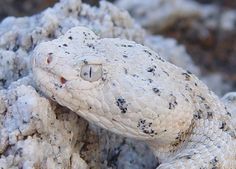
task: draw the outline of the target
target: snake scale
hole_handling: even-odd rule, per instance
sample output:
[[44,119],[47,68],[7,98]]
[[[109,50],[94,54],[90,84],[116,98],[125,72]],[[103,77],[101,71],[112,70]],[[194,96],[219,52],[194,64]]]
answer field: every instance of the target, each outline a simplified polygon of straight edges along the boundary
[[150,146],[154,153],[160,160],[159,169],[236,169],[236,135],[231,120],[231,115],[221,101],[195,76],[189,72],[169,63],[160,57],[158,54],[146,47],[131,41],[119,39],[107,38],[101,38],[92,31],[84,27],[74,27],[62,36],[57,39],[39,44],[32,54],[32,67],[34,79],[37,86],[44,94],[60,104],[67,107],[90,122],[117,134],[145,141]]

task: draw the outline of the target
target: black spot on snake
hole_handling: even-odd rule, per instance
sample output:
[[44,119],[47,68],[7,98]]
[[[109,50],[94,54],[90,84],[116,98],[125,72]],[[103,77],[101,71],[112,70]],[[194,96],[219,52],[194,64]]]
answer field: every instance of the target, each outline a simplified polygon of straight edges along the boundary
[[147,72],[154,72],[156,70],[154,68],[150,67],[148,67],[147,70]]
[[217,160],[217,157],[213,157],[215,158],[211,160],[210,163],[212,165],[212,169],[217,169],[219,167],[217,167],[219,160]]
[[123,114],[127,112],[127,108],[128,106],[124,98],[120,97],[116,99],[116,104],[119,108],[121,110],[121,114],[122,112]]
[[157,95],[160,96],[160,90],[158,88],[154,88],[152,89],[155,94],[159,94]]
[[159,134],[158,133],[154,131],[151,127],[152,127],[152,122],[148,122],[144,119],[139,119],[137,126],[142,132],[151,136],[152,137],[155,135]]
[[147,50],[143,50],[144,52],[151,56],[153,54]]
[[202,119],[203,117],[203,111],[199,109],[195,115],[194,113],[194,119],[198,120],[196,119]]
[[188,81],[189,81],[191,77],[190,74],[184,72],[184,73],[181,74],[185,76],[185,80]]
[[218,128],[224,131],[228,130],[227,129],[227,127],[226,122],[222,122],[221,126]]
[[207,119],[212,120],[213,118],[213,113],[211,112],[207,112]]

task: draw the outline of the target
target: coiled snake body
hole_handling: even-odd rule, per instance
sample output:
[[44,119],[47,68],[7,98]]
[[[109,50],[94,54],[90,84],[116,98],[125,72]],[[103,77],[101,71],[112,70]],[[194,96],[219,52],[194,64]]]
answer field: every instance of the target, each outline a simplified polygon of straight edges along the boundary
[[181,168],[185,169],[189,168],[206,169],[214,168],[225,169],[236,169],[236,152],[235,135],[234,130],[231,124],[231,115],[215,95],[199,80],[194,75],[163,60],[158,54],[143,46],[130,41],[118,39],[101,39],[90,30],[83,27],[75,27],[70,30],[63,36],[58,39],[52,41],[39,44],[35,49],[32,55],[32,63],[34,79],[39,89],[49,97],[62,105],[67,107],[86,119],[90,122],[111,131],[124,136],[146,141],[153,150],[155,154],[161,161],[160,169],[169,168]]

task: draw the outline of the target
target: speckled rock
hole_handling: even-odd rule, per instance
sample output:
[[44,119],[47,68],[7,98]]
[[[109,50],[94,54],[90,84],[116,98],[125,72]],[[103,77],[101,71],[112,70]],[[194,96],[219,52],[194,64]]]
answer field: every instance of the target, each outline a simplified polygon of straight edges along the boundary
[[50,103],[49,100],[42,97],[30,86],[21,85],[13,89],[0,91],[0,104],[4,109],[1,110],[0,117],[1,124],[0,129],[0,151],[1,155],[0,162],[0,168],[6,169],[15,168],[76,168],[87,169],[88,167],[86,163],[80,158],[80,148],[75,144],[83,144],[78,142],[85,131],[84,127],[86,122],[82,119],[81,119],[72,112],[59,110],[57,112],[55,105]]

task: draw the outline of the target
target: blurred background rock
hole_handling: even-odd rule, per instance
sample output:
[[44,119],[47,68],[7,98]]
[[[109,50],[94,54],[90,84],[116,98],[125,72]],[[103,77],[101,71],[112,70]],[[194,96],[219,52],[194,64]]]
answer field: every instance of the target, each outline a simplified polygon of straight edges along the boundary
[[[52,5],[59,1],[57,0],[0,0],[0,20],[1,20],[7,16],[28,16],[36,13],[41,11],[46,8],[50,6],[54,6]],[[97,5],[99,2],[99,0],[83,0],[83,2],[88,3],[93,5]]]
[[53,0],[1,0],[0,3],[0,19],[2,19],[7,16],[26,16],[31,15],[40,11],[49,6],[51,6],[57,1]]
[[[59,0],[1,0],[0,3],[0,20],[7,16],[26,16],[31,15],[40,11],[56,3]],[[218,4],[222,5],[222,7],[232,8],[236,9],[236,1],[232,0],[195,0],[198,2],[205,4]],[[99,0],[82,0],[83,2],[88,3],[92,5],[97,5],[99,2]],[[109,0],[110,2],[115,1],[113,0]]]

